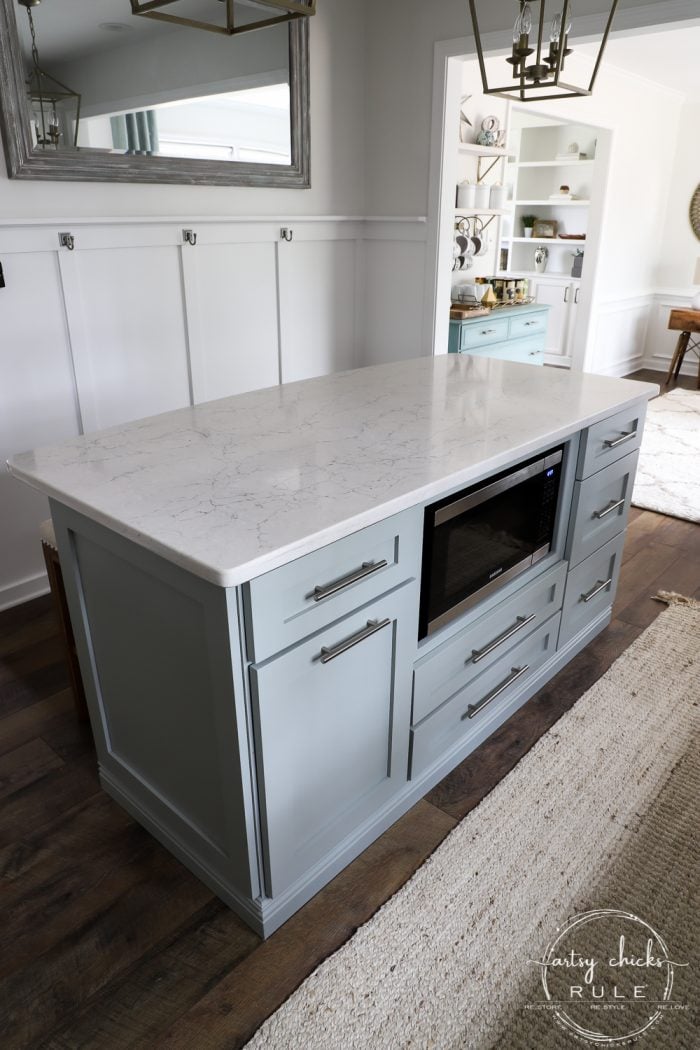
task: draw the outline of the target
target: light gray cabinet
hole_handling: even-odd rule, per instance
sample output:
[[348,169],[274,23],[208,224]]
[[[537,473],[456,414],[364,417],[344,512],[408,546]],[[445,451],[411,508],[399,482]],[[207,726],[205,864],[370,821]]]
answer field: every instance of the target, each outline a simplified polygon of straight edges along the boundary
[[530,698],[608,624],[619,575],[627,514],[645,408],[638,403],[565,438],[560,505],[552,550],[541,561],[429,638],[417,639],[424,505],[455,493],[448,481],[427,500],[232,588],[214,585],[63,505],[51,503],[104,787],[262,935],[269,935]]
[[276,897],[323,860],[406,784],[411,692],[411,653],[417,626],[417,588],[415,579],[261,666],[251,668],[256,749],[264,845],[266,889],[271,897]]

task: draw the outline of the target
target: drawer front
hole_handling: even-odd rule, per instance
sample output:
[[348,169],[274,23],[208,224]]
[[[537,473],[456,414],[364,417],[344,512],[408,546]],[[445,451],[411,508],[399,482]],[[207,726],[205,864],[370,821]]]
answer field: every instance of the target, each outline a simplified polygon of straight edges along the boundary
[[566,644],[584,629],[596,618],[598,614],[613,603],[618,582],[625,535],[621,533],[598,551],[590,556],[568,573],[559,641],[559,648]]
[[544,336],[536,336],[531,338],[514,340],[485,347],[460,351],[463,353],[467,353],[471,356],[478,356],[500,360],[506,360],[530,364],[544,364],[544,357],[545,347]]
[[416,664],[414,671],[414,687],[412,721],[414,725],[422,721],[451,696],[498,661],[511,649],[535,631],[546,620],[561,608],[565,588],[567,565],[562,562],[519,590],[517,594],[505,601],[451,638]]
[[502,657],[491,667],[465,686],[445,704],[411,732],[410,776],[414,779],[457,745],[461,746],[471,740],[475,748],[485,739],[519,706],[518,699],[529,681],[543,664],[555,654],[560,618],[559,613],[545,622],[540,628]]
[[648,403],[644,401],[593,425],[583,432],[577,468],[577,478],[584,479],[639,448]]
[[416,509],[394,516],[252,580],[244,588],[244,597],[248,655],[251,660],[258,662],[308,636],[407,580],[419,577],[421,552],[422,514]]
[[547,330],[548,317],[547,310],[541,313],[527,314],[521,317],[511,317],[509,333],[510,338],[519,338],[533,335],[540,334],[544,337]]
[[476,323],[472,322],[462,326],[460,345],[461,350],[470,349],[508,340],[508,322],[506,318],[495,320],[485,317]]
[[571,567],[575,566],[626,528],[639,453],[638,451],[621,459],[581,482],[575,482],[572,510],[572,527],[567,544],[567,555]]

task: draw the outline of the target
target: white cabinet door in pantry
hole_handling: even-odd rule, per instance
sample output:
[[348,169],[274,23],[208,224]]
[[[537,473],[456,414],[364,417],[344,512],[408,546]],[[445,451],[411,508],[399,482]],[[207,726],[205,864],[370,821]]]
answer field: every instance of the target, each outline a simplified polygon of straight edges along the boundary
[[275,231],[259,225],[247,229],[218,225],[196,229],[196,245],[183,245],[182,256],[194,403],[198,403],[275,385],[280,382]]
[[[0,234],[0,261],[3,267],[5,287],[0,290],[0,465],[16,453],[65,440],[79,434],[79,419],[57,255],[56,250],[37,250],[42,240],[49,241],[43,230],[21,238],[11,233]],[[0,608],[32,597],[44,588],[44,568],[38,529],[40,522],[49,516],[48,502],[45,497],[13,479],[7,471],[0,468]]]
[[545,363],[563,366],[569,366],[571,362],[571,341],[574,330],[572,312],[576,307],[579,284],[565,277],[559,278],[554,277],[544,278],[530,278],[530,289],[537,303],[550,307],[545,347]]
[[353,223],[347,222],[339,230],[334,223],[308,224],[290,228],[293,238],[291,242],[281,240],[278,245],[278,259],[281,359],[281,378],[283,383],[320,376],[353,368],[359,364],[357,342],[358,233]]
[[181,247],[173,230],[166,227],[153,229],[95,228],[75,230],[75,250],[62,249],[59,256],[84,430],[88,432],[191,404],[190,380],[183,287],[180,258]]

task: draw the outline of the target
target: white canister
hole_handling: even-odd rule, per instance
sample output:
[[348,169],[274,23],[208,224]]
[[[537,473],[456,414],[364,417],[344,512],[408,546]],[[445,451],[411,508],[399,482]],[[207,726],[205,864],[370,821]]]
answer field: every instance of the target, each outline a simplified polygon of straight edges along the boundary
[[475,200],[476,184],[470,182],[467,180],[458,184],[457,189],[457,207],[469,210],[475,208]]
[[491,189],[489,185],[484,183],[479,183],[475,185],[475,195],[474,208],[481,210],[488,210],[490,206],[490,195]]
[[500,184],[495,184],[490,187],[490,208],[494,210],[505,210],[507,203],[508,192],[506,187]]

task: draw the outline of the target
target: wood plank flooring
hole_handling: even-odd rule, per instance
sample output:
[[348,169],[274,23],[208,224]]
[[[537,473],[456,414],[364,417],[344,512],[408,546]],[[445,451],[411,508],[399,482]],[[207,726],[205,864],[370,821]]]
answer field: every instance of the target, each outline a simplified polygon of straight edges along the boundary
[[471,810],[664,608],[650,597],[661,588],[700,597],[700,526],[633,509],[613,624],[508,722],[269,939],[264,943],[99,789],[89,730],[75,719],[49,599],[44,597],[0,614],[0,1040],[1,1049],[102,1050],[166,1047],[170,1050],[236,1050],[315,967],[347,939],[408,879],[458,821]]

